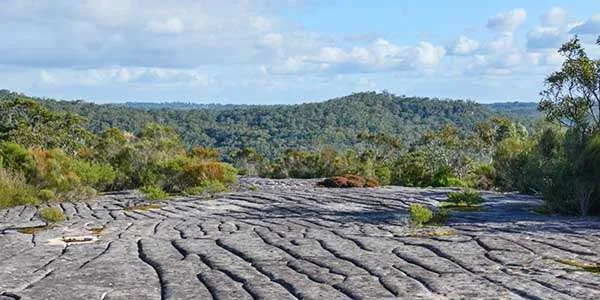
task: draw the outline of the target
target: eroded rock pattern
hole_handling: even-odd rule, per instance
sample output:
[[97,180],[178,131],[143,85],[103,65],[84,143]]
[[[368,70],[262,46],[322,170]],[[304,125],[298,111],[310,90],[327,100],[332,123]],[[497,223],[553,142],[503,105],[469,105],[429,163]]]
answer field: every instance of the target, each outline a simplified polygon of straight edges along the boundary
[[368,189],[319,189],[313,180],[285,180],[241,179],[240,190],[210,198],[178,198],[159,203],[161,208],[139,205],[143,199],[134,192],[106,195],[86,203],[63,203],[56,205],[66,213],[67,220],[58,226],[37,230],[23,228],[45,225],[37,217],[34,207],[19,207],[0,211],[0,299],[350,299],[386,299],[390,298],[423,299],[450,299],[465,298],[488,299],[600,299],[600,275],[584,268],[600,262],[600,221],[587,219],[548,217],[534,214],[529,211],[540,204],[539,199],[518,195],[484,194],[487,201],[482,212],[455,213],[446,227],[419,229],[407,227],[407,206],[415,202],[435,206],[446,197],[447,190],[392,187]]

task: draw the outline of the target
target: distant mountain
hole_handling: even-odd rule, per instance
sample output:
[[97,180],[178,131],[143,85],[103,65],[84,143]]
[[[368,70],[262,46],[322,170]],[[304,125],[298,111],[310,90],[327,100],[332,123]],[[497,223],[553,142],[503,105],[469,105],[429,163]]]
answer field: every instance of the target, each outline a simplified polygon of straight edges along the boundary
[[544,115],[537,109],[538,103],[532,102],[502,102],[504,103],[499,103],[485,104],[491,111],[496,112],[506,113],[511,116],[515,116],[523,118],[534,119],[540,118]]
[[[426,131],[438,129],[447,124],[457,126],[463,133],[472,130],[475,124],[500,115],[531,120],[536,116],[533,103],[503,103],[484,105],[468,101],[396,96],[388,93],[363,92],[323,102],[289,105],[233,105],[178,103],[133,103],[100,105],[81,101],[59,101],[47,99],[37,99],[53,110],[76,113],[85,117],[89,128],[96,133],[114,126],[129,131],[137,131],[149,122],[157,122],[176,127],[188,145],[201,145],[219,148],[225,153],[232,150],[251,146],[263,155],[272,156],[288,148],[312,149],[327,145],[338,149],[351,148],[358,145],[357,135],[362,132],[383,132],[397,135],[407,144],[414,142]],[[0,98],[17,97],[17,93],[0,93]]]
[[146,110],[167,109],[177,109],[186,110],[197,109],[220,110],[224,110],[243,109],[252,105],[240,105],[226,104],[210,103],[206,104],[189,102],[164,102],[160,103],[146,102],[126,102],[124,103],[118,103],[114,105],[140,109]]

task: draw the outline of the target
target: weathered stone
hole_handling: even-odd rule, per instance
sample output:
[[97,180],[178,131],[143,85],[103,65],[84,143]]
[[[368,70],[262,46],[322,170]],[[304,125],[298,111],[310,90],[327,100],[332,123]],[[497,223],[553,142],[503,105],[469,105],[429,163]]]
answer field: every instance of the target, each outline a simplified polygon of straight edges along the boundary
[[[0,300],[11,299],[315,299],[461,299],[465,298],[488,299],[544,298],[551,299],[600,299],[600,274],[591,272],[600,262],[600,222],[596,219],[583,219],[537,215],[529,212],[542,203],[537,197],[486,192],[482,211],[453,213],[447,226],[440,228],[412,228],[407,224],[408,206],[414,202],[435,208],[451,189],[424,189],[397,187],[331,189],[318,187],[316,180],[242,178],[237,190],[210,198],[179,197],[150,206],[134,191],[104,195],[92,201],[56,205],[67,215],[64,223],[49,227],[37,217],[35,207],[17,207],[0,211]],[[76,237],[86,237],[85,242],[77,242]]]

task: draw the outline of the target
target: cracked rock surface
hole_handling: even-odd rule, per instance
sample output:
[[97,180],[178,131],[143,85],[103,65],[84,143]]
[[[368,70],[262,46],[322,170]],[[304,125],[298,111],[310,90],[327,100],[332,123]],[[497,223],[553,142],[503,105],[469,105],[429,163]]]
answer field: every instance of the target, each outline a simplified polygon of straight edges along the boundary
[[600,299],[600,275],[585,268],[600,263],[600,224],[599,220],[537,215],[529,211],[541,204],[540,200],[530,196],[483,193],[486,202],[481,212],[454,212],[448,226],[416,229],[407,225],[407,208],[412,203],[421,203],[433,208],[446,198],[448,190],[389,187],[365,189],[328,189],[316,187],[315,180],[277,180],[242,178],[236,191],[211,197],[179,197],[150,206],[134,191],[104,195],[88,202],[52,204],[64,211],[67,220],[57,225],[45,228],[34,207],[18,207],[0,211],[0,299],[351,299],[465,299]]

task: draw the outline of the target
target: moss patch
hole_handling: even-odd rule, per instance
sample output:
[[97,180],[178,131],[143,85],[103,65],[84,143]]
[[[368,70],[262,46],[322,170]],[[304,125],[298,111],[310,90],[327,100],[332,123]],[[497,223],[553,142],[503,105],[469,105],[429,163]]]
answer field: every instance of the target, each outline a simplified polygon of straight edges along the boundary
[[161,207],[161,205],[157,204],[139,204],[133,206],[125,207],[124,210],[128,211],[139,210],[146,211],[156,209],[160,209]]
[[35,234],[42,231],[47,230],[51,228],[51,226],[37,226],[33,227],[26,227],[17,229],[17,232],[24,234]]
[[535,214],[542,215],[555,215],[555,212],[545,206],[539,206],[529,211]]
[[468,212],[477,212],[482,211],[482,207],[479,205],[475,205],[464,202],[452,203],[454,202],[445,202],[440,205],[441,208],[446,209],[457,211]]
[[589,272],[591,273],[600,274],[600,264],[590,265],[579,262],[573,260],[561,259],[554,259],[556,262],[570,266],[577,268],[581,271]]
[[103,234],[104,230],[104,228],[100,227],[93,227],[95,228],[91,228],[87,230],[89,231],[96,236],[99,236]]
[[43,220],[49,223],[53,223],[60,222],[65,220],[65,216],[62,210],[58,208],[52,207],[48,207],[46,208],[40,209],[38,212],[39,217]]

